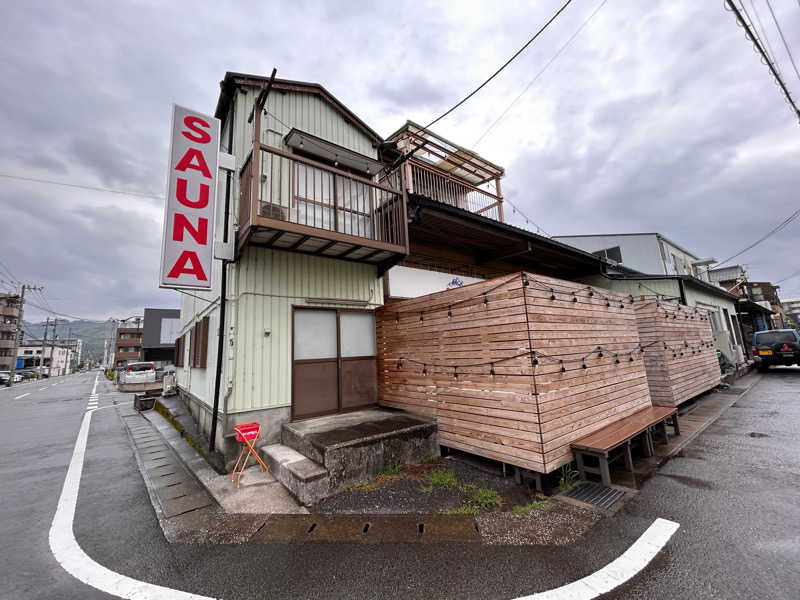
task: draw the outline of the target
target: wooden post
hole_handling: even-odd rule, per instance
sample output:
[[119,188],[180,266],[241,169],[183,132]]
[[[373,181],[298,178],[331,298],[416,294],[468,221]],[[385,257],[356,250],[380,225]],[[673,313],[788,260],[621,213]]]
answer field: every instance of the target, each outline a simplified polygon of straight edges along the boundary
[[631,442],[632,441],[628,440],[625,445],[625,457],[626,467],[630,473],[634,473],[634,467],[632,458],[631,447]]
[[495,180],[496,188],[496,194],[498,198],[498,213],[500,222],[504,222],[503,203],[501,189],[500,179],[498,176]]

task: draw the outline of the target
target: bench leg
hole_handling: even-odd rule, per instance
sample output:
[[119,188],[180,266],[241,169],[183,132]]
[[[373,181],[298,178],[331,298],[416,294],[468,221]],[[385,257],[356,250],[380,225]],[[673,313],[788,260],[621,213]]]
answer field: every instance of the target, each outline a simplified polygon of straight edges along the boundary
[[579,474],[581,480],[584,481],[586,480],[586,475],[584,467],[584,457],[583,453],[579,451],[575,451],[574,453]]
[[659,427],[661,430],[663,437],[664,441],[664,445],[669,443],[669,435],[667,429],[667,421],[666,419],[660,423]]
[[522,485],[523,481],[522,472],[521,468],[515,465],[514,470],[514,475],[515,483],[518,485]]
[[600,455],[599,458],[599,463],[602,483],[607,486],[611,486],[611,479],[609,470],[608,459],[607,455]]
[[651,457],[654,455],[654,451],[652,439],[652,434],[650,429],[646,429],[644,433],[643,446],[642,450],[645,457]]
[[674,431],[675,436],[679,436],[681,435],[677,411],[672,417],[672,424]]
[[535,487],[536,491],[540,493],[543,492],[542,481],[541,474],[537,472],[534,472]]
[[625,459],[626,467],[629,472],[633,473],[634,469],[631,450],[631,444],[630,440],[626,443],[624,453],[625,451]]

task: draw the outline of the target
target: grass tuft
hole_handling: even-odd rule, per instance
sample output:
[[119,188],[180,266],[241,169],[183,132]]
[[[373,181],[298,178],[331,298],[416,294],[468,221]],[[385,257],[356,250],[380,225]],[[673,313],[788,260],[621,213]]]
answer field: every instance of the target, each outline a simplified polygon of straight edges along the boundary
[[462,515],[477,516],[481,511],[477,506],[469,504],[456,508],[447,509],[443,510],[441,514],[448,515]]
[[384,470],[379,473],[378,477],[392,477],[400,474],[405,468],[404,460],[400,459],[396,461],[387,465]]
[[547,499],[535,499],[526,505],[518,505],[513,507],[513,512],[520,515],[528,515],[535,510],[550,510],[552,507]]
[[445,471],[441,469],[435,469],[424,475],[424,477],[431,486],[437,486],[449,489],[455,489],[461,487],[458,480],[454,474],[448,471]]

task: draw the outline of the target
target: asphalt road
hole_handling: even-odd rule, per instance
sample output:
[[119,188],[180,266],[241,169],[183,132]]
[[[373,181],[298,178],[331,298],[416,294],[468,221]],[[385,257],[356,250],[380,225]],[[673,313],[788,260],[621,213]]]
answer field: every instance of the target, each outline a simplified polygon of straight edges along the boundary
[[[235,546],[167,544],[162,535],[117,411],[111,407],[93,415],[74,526],[76,540],[91,558],[115,572],[168,587],[224,598],[512,598],[555,587],[589,574],[619,556],[658,516],[677,521],[682,525],[664,551],[637,577],[608,596],[616,598],[796,598],[800,583],[800,502],[800,369],[771,371],[683,453],[663,467],[617,515],[603,521],[571,547],[493,547],[468,544],[363,545],[353,544],[251,544]],[[65,573],[49,552],[48,533],[95,373],[58,378],[33,387],[29,396],[14,401],[24,388],[0,389],[0,524],[0,598],[109,598]],[[100,407],[110,404],[112,387],[102,382],[98,389]]]

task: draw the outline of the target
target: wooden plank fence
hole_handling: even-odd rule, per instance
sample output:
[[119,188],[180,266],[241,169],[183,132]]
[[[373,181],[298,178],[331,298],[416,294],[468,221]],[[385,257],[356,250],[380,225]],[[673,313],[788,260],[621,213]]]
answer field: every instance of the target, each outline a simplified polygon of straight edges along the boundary
[[645,363],[652,404],[664,406],[676,406],[718,385],[722,377],[714,343],[712,328],[707,309],[654,300],[637,300],[634,304],[640,338],[644,349]]
[[437,417],[441,444],[546,474],[573,460],[569,443],[648,406],[651,402],[633,298],[602,289],[529,273],[519,273],[386,305],[376,312],[380,404]]

